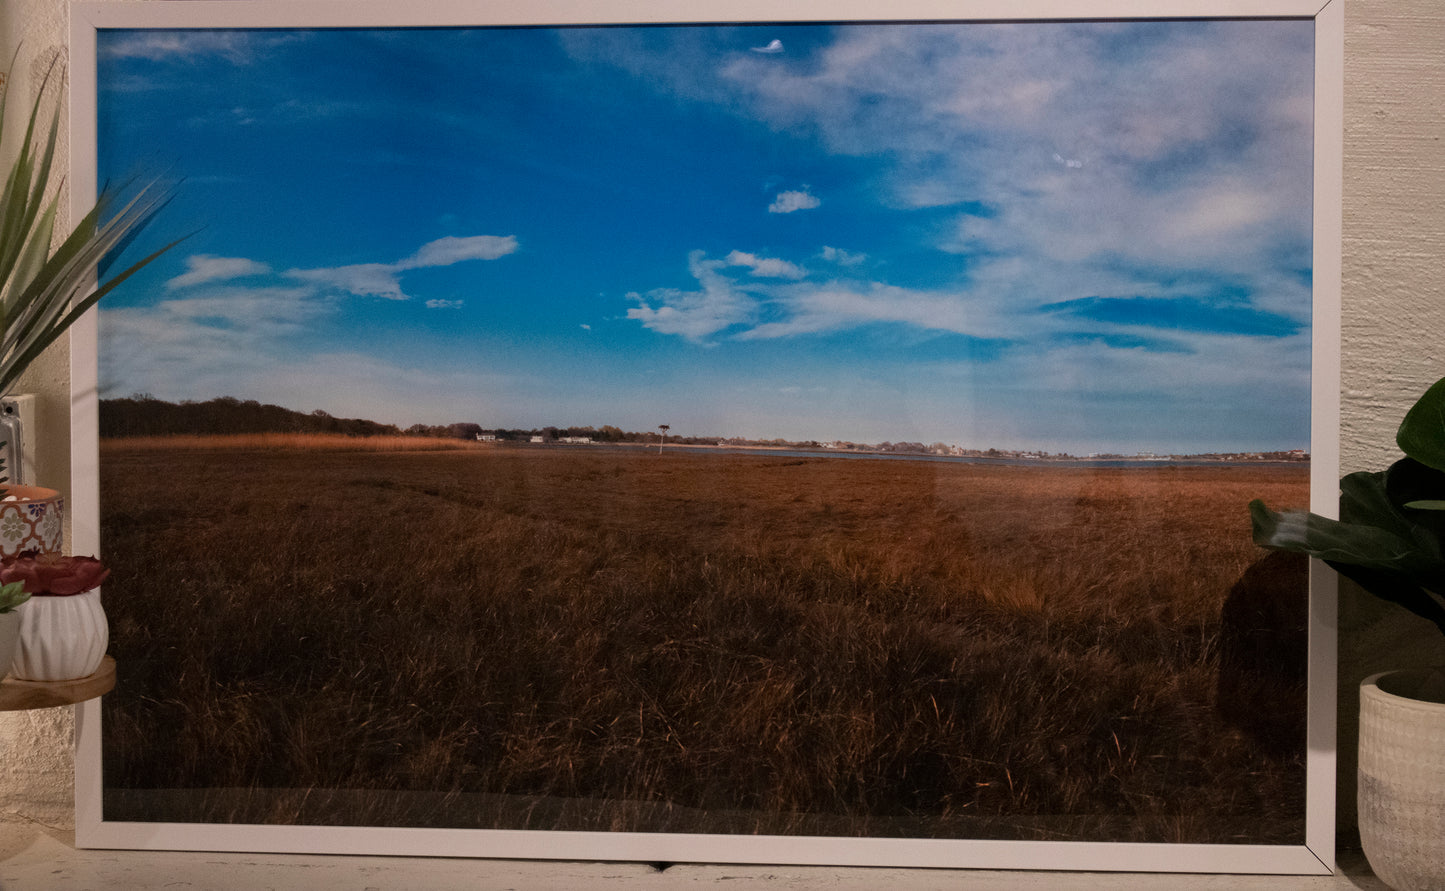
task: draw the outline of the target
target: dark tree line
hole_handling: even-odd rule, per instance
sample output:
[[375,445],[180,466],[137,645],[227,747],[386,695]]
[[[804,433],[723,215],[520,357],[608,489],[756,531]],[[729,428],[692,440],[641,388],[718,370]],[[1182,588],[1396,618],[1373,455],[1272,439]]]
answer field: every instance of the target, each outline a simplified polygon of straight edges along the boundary
[[336,418],[320,409],[308,414],[253,400],[240,400],[233,397],[221,397],[201,402],[186,401],[174,403],[140,395],[127,398],[101,400],[99,407],[99,433],[103,437],[156,436],[187,434],[264,433],[270,432],[329,433],[357,436],[398,435],[402,432],[395,426],[367,420]]
[[[173,403],[142,394],[124,398],[101,400],[99,408],[100,436],[110,438],[118,437],[244,433],[326,433],[356,436],[397,435],[473,440],[482,434],[493,434],[498,440],[527,442],[540,435],[548,442],[556,442],[565,437],[585,437],[601,443],[656,443],[658,432],[630,432],[611,425],[512,429],[485,428],[471,421],[440,425],[415,424],[403,430],[396,426],[362,419],[337,418],[319,409],[308,414],[271,404],[225,396],[201,402],[187,401]],[[668,437],[668,442],[684,444],[715,443],[719,437]]]
[[[549,426],[531,429],[489,429],[481,432],[493,434],[501,441],[528,441],[535,436],[541,436],[545,442],[555,442],[565,438],[586,438],[599,443],[656,443],[659,439],[658,431],[625,431],[613,425],[604,425],[599,428],[590,425],[565,427]],[[718,436],[680,436],[668,435],[667,442],[674,444],[715,444],[721,440]]]

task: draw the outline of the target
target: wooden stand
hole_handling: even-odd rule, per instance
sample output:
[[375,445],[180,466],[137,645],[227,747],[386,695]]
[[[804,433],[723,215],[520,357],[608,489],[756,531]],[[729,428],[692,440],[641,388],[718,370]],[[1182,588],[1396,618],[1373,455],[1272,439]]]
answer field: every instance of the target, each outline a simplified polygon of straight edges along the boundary
[[96,673],[84,678],[54,682],[21,680],[10,677],[0,681],[0,711],[26,710],[69,705],[97,697],[113,689],[116,678],[116,667],[114,659],[106,655]]

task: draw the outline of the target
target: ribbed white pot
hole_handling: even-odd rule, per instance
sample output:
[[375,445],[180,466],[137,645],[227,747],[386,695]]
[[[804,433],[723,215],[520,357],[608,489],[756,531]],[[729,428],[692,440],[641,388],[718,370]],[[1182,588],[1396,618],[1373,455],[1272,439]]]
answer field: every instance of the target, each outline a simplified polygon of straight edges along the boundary
[[12,611],[7,613],[0,613],[0,679],[4,678],[10,670],[18,640],[20,625],[20,616],[18,612]]
[[1397,891],[1445,891],[1445,701],[1426,687],[1433,673],[1436,684],[1445,684],[1439,671],[1392,671],[1372,676],[1362,682],[1358,774],[1358,820],[1363,848],[1374,874]]
[[21,616],[19,638],[12,667],[13,676],[24,680],[59,681],[85,677],[96,672],[102,662],[108,642],[108,625],[100,600],[100,593],[98,589],[71,596],[35,595],[15,610]]

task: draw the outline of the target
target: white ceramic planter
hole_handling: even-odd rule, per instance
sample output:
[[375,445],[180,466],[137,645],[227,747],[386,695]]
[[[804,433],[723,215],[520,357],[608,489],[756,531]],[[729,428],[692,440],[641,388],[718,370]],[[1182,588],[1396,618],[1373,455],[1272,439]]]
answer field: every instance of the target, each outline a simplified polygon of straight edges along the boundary
[[15,611],[0,614],[0,679],[4,678],[9,672],[18,642],[21,618],[19,613]]
[[1428,689],[1433,674],[1436,684],[1445,684],[1440,671],[1393,671],[1368,677],[1361,685],[1358,785],[1358,820],[1362,844],[1372,869],[1380,879],[1398,891],[1445,891],[1445,697]]
[[15,677],[26,680],[57,681],[86,677],[98,669],[104,657],[108,641],[108,625],[100,600],[100,590],[93,590],[70,596],[35,595],[15,610],[21,617],[18,643],[11,670]]

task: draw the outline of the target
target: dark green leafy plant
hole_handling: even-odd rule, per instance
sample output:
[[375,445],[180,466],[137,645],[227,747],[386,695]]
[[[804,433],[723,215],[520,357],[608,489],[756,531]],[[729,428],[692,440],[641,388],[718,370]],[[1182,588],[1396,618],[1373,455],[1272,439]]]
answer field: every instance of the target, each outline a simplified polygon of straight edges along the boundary
[[1250,503],[1254,540],[1263,547],[1306,553],[1319,558],[1375,595],[1398,604],[1431,621],[1445,634],[1445,381],[1437,381],[1407,413],[1397,433],[1397,445],[1406,455],[1385,471],[1352,473],[1342,478],[1339,522],[1304,511],[1273,512],[1258,499]]
[[5,104],[8,97],[8,75],[0,72],[0,83],[7,87],[0,94],[0,154],[15,157],[0,191],[0,394],[8,393],[29,364],[104,296],[176,243],[165,246],[99,284],[94,273],[106,255],[125,244],[165,206],[171,194],[153,181],[136,189],[131,182],[116,190],[104,188],[96,204],[52,251],[59,196],[44,200],[53,164],[60,117],[58,107],[42,122],[42,97],[54,71],[53,66],[36,98],[21,143],[13,148],[5,140],[12,134],[3,128]]

